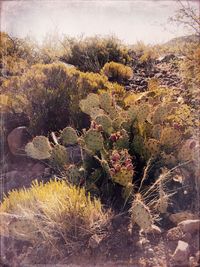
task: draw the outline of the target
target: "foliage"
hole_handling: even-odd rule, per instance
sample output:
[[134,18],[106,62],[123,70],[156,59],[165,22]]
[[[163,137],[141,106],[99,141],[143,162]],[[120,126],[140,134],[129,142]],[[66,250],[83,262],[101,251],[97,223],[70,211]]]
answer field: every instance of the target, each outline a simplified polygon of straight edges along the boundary
[[[75,39],[71,38],[66,38],[63,41],[63,45],[67,50],[66,54],[64,54],[61,58],[64,62],[69,63],[77,67],[82,71],[86,71],[99,72],[104,65],[108,62],[112,61],[119,62],[126,64],[130,60],[128,48],[122,44],[119,40],[113,37],[104,38],[96,36],[92,38]],[[70,52],[67,51],[70,50]]]
[[38,64],[31,67],[30,70],[20,77],[14,77],[3,83],[2,90],[6,96],[9,91],[13,94],[17,94],[21,93],[27,101],[27,105],[25,105],[24,109],[27,113],[30,119],[30,129],[35,134],[46,134],[50,131],[55,131],[61,129],[65,126],[70,124],[79,129],[87,126],[87,117],[79,110],[79,101],[89,93],[92,92],[96,93],[99,91],[107,91],[114,92],[120,97],[124,92],[124,88],[117,84],[113,84],[108,81],[107,77],[96,73],[90,73],[88,72],[84,73],[73,68],[71,68],[62,63],[47,64],[49,65]]
[[180,0],[177,0],[177,2],[179,6],[179,8],[174,16],[170,18],[170,21],[179,25],[183,25],[184,26],[197,35],[200,36],[200,19],[198,7],[196,8],[191,4],[189,0],[184,1]]
[[[89,129],[84,131],[78,138],[76,135],[76,142],[79,144],[86,155],[87,161],[83,160],[79,167],[84,169],[84,175],[76,169],[78,179],[74,183],[81,184],[83,179],[88,190],[95,187],[97,194],[102,195],[106,194],[106,188],[110,188],[110,197],[116,194],[116,188],[121,189],[121,196],[125,201],[131,197],[134,190],[134,181],[136,173],[137,175],[137,180],[142,180],[141,173],[137,173],[134,168],[140,163],[143,166],[147,165],[150,159],[157,160],[161,167],[170,168],[189,160],[196,166],[197,162],[198,143],[197,138],[197,129],[198,123],[195,119],[193,112],[189,106],[181,104],[174,100],[174,90],[160,87],[155,87],[155,83],[151,90],[141,94],[137,97],[131,94],[125,99],[126,107],[124,108],[117,105],[113,94],[106,93],[98,94],[91,93],[84,99],[80,101],[80,109],[91,117],[91,124]],[[64,161],[60,160],[59,169],[65,172],[67,177],[70,164],[66,158]],[[141,200],[138,205],[142,207]],[[189,140],[194,140],[191,145]],[[191,128],[191,122],[195,126]],[[144,205],[144,210],[149,211],[145,207]],[[130,102],[128,98],[132,98]],[[118,192],[118,198],[120,197]]]
[[[16,216],[17,220],[11,221],[9,225],[9,231],[12,236],[30,241],[33,245],[35,251],[40,245],[40,249],[43,249],[43,262],[41,263],[50,262],[54,259],[62,258],[63,254],[74,252],[81,248],[89,239],[94,234],[100,234],[108,222],[109,218],[108,213],[104,211],[100,201],[97,198],[92,200],[90,196],[87,196],[85,190],[68,184],[64,181],[52,180],[45,184],[35,181],[30,189],[23,189],[13,191],[5,198],[0,206],[0,216],[5,213]],[[37,261],[37,254],[35,260]]]
[[39,55],[36,44],[31,40],[29,39],[22,39],[14,37],[11,36],[4,32],[0,32],[0,62],[1,76],[8,76],[19,75],[26,71],[30,65],[34,64],[39,61]]
[[126,82],[133,77],[133,72],[131,68],[120,63],[112,62],[108,62],[110,63],[106,63],[102,69],[102,73],[107,76],[110,81],[115,82],[122,83]]

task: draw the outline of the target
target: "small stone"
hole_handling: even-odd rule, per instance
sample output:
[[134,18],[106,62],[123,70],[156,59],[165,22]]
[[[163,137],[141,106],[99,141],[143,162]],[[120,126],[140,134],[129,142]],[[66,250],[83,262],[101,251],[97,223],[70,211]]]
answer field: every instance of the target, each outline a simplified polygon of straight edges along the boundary
[[175,262],[188,262],[189,254],[190,250],[189,252],[189,247],[188,243],[187,243],[183,241],[179,240],[178,243],[178,244],[172,257]]
[[200,250],[195,254],[197,262],[199,262],[200,260]]
[[183,230],[183,232],[187,233],[191,233],[191,234],[197,231],[200,231],[200,220],[186,220],[181,222],[177,225]]

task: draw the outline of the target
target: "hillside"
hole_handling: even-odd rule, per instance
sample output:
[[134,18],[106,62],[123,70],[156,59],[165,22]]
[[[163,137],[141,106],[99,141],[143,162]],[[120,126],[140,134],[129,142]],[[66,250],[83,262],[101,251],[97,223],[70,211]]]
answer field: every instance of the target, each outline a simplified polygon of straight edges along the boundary
[[[154,267],[199,266],[199,232],[200,228],[199,209],[199,122],[198,111],[200,98],[199,91],[200,73],[199,66],[200,52],[199,43],[186,48],[185,44],[196,42],[196,36],[176,38],[161,46],[148,46],[141,44],[129,47],[114,37],[70,38],[66,37],[40,47],[29,40],[12,37],[2,32],[0,49],[1,57],[0,135],[1,139],[0,172],[0,225],[1,251],[0,266],[28,266],[42,264],[73,266],[112,266]],[[180,53],[173,52],[171,48],[181,45]]]

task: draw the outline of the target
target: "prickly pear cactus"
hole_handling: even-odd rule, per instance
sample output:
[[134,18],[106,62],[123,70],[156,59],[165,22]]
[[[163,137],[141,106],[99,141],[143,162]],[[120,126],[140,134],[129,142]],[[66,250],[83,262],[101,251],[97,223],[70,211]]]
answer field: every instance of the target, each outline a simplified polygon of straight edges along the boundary
[[134,173],[134,168],[132,162],[132,160],[127,150],[122,150],[120,151],[114,150],[111,155],[110,158],[110,175],[112,180],[117,183],[123,186],[127,187],[129,185],[127,184],[132,184],[132,181]]
[[170,154],[166,154],[164,151],[161,156],[161,157],[163,164],[164,165],[172,167],[178,164],[177,162],[177,158],[171,153]]
[[103,148],[103,139],[102,134],[98,131],[94,129],[90,129],[85,133],[84,137],[85,145],[88,150],[94,153],[102,150]]
[[51,154],[51,150],[52,150],[49,140],[44,136],[37,136],[33,138],[32,142],[30,142],[26,145],[25,150],[25,151],[29,157],[31,157],[35,159],[41,160],[50,158]]
[[83,174],[77,166],[73,164],[70,165],[66,168],[65,169],[68,180],[70,182],[75,185],[79,185],[81,181],[81,179],[83,175]]
[[89,115],[90,115],[91,110],[94,108],[98,108],[100,103],[99,100],[99,96],[97,94],[92,93],[88,94],[88,95],[86,99],[82,99],[79,104],[80,107],[83,112]]
[[159,124],[163,123],[163,122],[167,116],[169,111],[168,107],[165,105],[161,104],[157,106],[152,117],[152,123],[155,124]]
[[159,186],[159,198],[156,204],[157,211],[161,213],[162,214],[167,213],[167,209],[169,205],[169,197],[164,191],[162,187],[163,186]]
[[114,147],[117,149],[128,149],[129,145],[129,136],[125,129],[123,129],[119,131],[119,136],[118,134],[119,139],[118,137],[115,143],[114,142]]
[[153,222],[153,217],[149,208],[143,201],[141,195],[138,193],[136,196],[135,200],[133,201],[132,206],[130,210],[131,214],[131,220],[132,224],[136,223],[142,230],[147,231],[152,228]]
[[146,149],[149,156],[157,156],[160,152],[160,142],[158,140],[151,138],[150,138],[146,140],[144,144]]
[[181,161],[185,161],[194,160],[195,158],[195,150],[197,149],[198,145],[197,141],[194,139],[189,139],[187,140],[186,140],[184,144],[182,146],[178,153],[178,159]]
[[112,130],[113,130],[112,125],[112,120],[108,117],[110,116],[104,115],[99,115],[101,116],[97,116],[95,119],[95,120],[97,124],[102,126],[104,132],[108,134],[111,134]]
[[144,156],[144,155],[146,152],[144,145],[144,138],[143,140],[142,136],[138,135],[135,135],[133,141],[131,145],[131,147],[134,152],[135,153],[136,153],[140,155]]
[[51,155],[50,161],[53,166],[59,169],[63,169],[66,164],[68,164],[69,160],[69,156],[67,152],[65,147],[61,145],[58,144],[54,146],[52,150]]
[[102,116],[106,114],[105,113],[104,110],[99,108],[100,107],[95,107],[90,110],[90,115],[91,119],[96,120],[94,119],[98,116]]
[[114,100],[111,94],[107,93],[102,93],[101,95],[100,93],[99,99],[100,103],[100,107],[107,113],[108,113],[111,118],[112,119],[116,118],[117,114],[116,105]]
[[78,137],[75,130],[71,127],[68,127],[64,128],[60,136],[61,143],[66,146],[69,145],[73,145],[77,143],[78,141]]
[[159,140],[161,135],[162,127],[160,124],[155,124],[152,129],[152,137],[158,140]]
[[124,201],[128,200],[131,196],[133,191],[133,184],[132,183],[128,183],[123,189],[122,193],[122,197],[126,200]]
[[180,143],[181,139],[181,133],[177,130],[172,127],[168,126],[164,128],[163,128],[161,132],[160,141],[161,145],[163,145],[167,147],[173,148],[175,146]]
[[137,116],[136,114],[138,122],[142,123],[143,122],[147,119],[149,114],[150,114],[151,110],[151,109],[150,105],[146,104],[142,104],[141,106],[140,104],[140,108],[138,108],[137,112]]

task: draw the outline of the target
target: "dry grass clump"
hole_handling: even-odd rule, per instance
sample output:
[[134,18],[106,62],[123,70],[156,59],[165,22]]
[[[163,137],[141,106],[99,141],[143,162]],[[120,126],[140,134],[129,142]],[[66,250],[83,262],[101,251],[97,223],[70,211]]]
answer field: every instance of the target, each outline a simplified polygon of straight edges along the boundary
[[[45,184],[36,182],[35,181],[30,189],[23,189],[12,191],[9,194],[3,201],[0,207],[0,212],[1,216],[6,213],[13,216],[15,219],[10,221],[8,228],[9,234],[19,239],[30,241],[33,245],[35,252],[43,250],[44,262],[58,258],[62,258],[72,252],[76,251],[86,244],[90,237],[94,234],[101,234],[104,228],[107,224],[109,220],[109,216],[107,212],[104,212],[101,203],[98,199],[91,199],[91,197],[86,195],[85,189],[76,187],[68,184],[64,181],[52,180]],[[37,252],[35,256],[37,257]],[[42,263],[40,258],[40,263]]]
[[102,69],[102,73],[107,76],[110,81],[113,81],[121,83],[126,82],[133,76],[133,71],[131,68],[120,63],[112,62],[108,62],[110,63],[106,63]]

